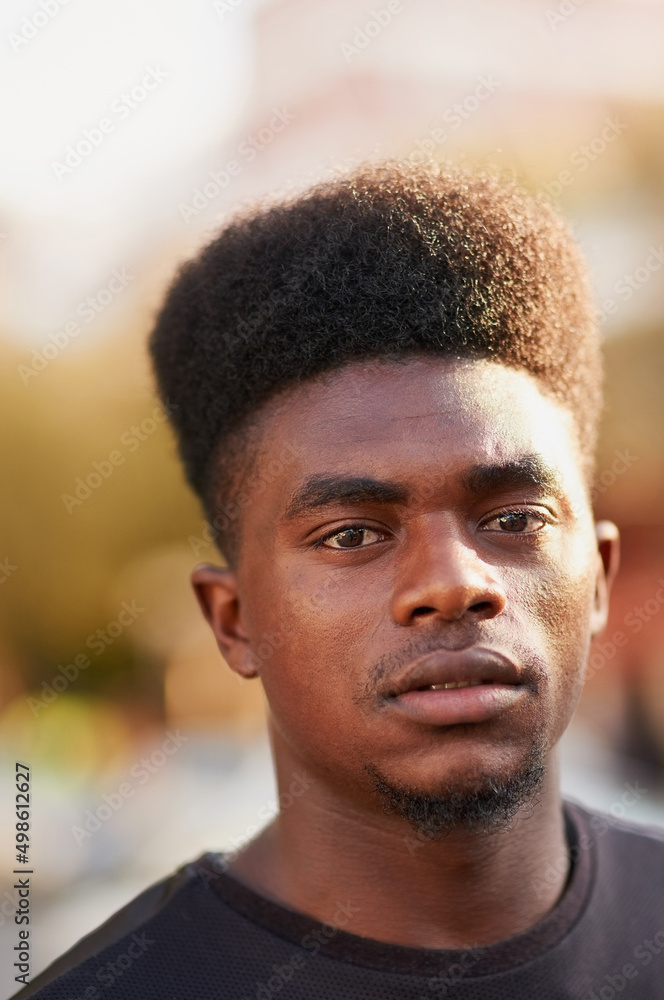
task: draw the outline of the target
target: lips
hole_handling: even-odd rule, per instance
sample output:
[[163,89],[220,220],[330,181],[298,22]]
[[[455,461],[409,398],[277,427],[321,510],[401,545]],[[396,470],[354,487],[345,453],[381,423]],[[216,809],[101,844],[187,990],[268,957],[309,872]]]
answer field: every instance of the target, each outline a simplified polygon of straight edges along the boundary
[[413,690],[435,687],[446,688],[449,684],[453,687],[477,686],[481,684],[508,684],[512,685],[523,683],[523,673],[516,664],[502,653],[482,647],[472,647],[462,650],[438,649],[412,662],[391,681],[385,686],[383,694],[389,697],[398,696]]
[[439,649],[410,664],[392,681],[387,684],[382,693],[386,706],[417,721],[440,726],[447,726],[487,721],[521,704],[531,693],[527,673],[502,653],[479,647],[473,647],[465,650],[453,651]]

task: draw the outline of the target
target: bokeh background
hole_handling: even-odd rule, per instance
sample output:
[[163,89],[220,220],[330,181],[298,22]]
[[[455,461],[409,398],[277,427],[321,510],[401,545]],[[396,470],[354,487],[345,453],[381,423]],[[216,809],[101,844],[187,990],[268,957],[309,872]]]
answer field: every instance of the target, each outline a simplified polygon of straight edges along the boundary
[[188,573],[197,561],[217,559],[198,505],[184,485],[165,415],[155,396],[143,345],[163,292],[178,263],[193,254],[238,206],[272,193],[289,193],[364,159],[395,156],[498,167],[562,209],[588,257],[606,341],[608,399],[595,494],[597,514],[617,521],[623,533],[623,563],[609,627],[593,651],[586,693],[563,745],[565,789],[583,802],[634,820],[664,823],[664,41],[664,4],[659,0],[374,0],[135,0],[5,0],[0,15],[0,247],[2,293],[0,307],[0,802],[0,997],[12,995],[14,761],[27,761],[32,769],[33,974],[145,886],[203,850],[239,846],[276,810],[259,684],[239,681],[225,666],[189,589]]

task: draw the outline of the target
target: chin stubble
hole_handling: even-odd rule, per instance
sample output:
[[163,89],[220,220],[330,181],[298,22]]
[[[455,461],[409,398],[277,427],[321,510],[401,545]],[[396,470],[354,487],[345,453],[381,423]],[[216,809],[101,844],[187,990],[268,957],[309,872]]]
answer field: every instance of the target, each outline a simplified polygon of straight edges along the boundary
[[517,812],[527,805],[533,803],[541,787],[546,771],[544,763],[545,753],[544,741],[538,740],[533,744],[527,757],[519,771],[511,775],[487,777],[484,783],[472,788],[451,787],[436,794],[423,793],[411,787],[390,781],[373,764],[365,764],[365,769],[372,779],[373,788],[380,798],[385,813],[400,815],[408,822],[420,840],[441,839],[452,832],[495,833],[507,828]]

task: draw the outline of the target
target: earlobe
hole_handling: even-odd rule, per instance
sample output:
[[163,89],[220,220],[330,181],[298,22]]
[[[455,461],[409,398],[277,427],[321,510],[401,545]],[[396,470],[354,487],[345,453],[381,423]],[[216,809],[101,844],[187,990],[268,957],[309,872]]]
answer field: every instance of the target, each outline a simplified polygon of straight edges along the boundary
[[619,564],[619,532],[617,526],[609,521],[598,521],[595,526],[595,530],[597,541],[597,560],[595,594],[591,631],[593,639],[600,634],[606,625],[608,619],[609,605],[609,595]]
[[223,657],[234,671],[245,678],[257,676],[257,671],[253,664],[254,659],[249,648],[249,637],[243,623],[236,575],[231,570],[203,563],[194,568],[191,575],[191,582],[203,614],[211,628]]

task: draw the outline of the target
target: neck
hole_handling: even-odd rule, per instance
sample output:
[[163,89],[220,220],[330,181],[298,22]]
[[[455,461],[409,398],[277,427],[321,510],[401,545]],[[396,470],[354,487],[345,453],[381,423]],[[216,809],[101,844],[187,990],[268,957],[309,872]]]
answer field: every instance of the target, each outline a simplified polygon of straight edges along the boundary
[[231,873],[258,893],[328,924],[341,902],[352,915],[345,929],[351,933],[388,943],[424,948],[463,948],[490,944],[527,931],[555,906],[565,887],[569,865],[559,785],[558,764],[555,751],[547,758],[547,773],[535,803],[521,810],[506,830],[489,834],[453,832],[440,841],[418,836],[402,818],[363,809],[342,799],[317,776],[298,796],[290,793],[295,775],[303,771],[294,761],[277,760],[279,793],[289,805],[231,864]]

